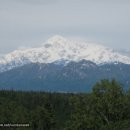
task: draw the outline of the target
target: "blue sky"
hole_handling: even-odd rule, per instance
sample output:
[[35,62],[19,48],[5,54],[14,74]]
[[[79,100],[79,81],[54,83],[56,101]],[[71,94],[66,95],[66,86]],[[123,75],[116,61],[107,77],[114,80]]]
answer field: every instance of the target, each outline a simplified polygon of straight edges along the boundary
[[109,47],[117,49],[126,49],[130,50],[130,1],[128,0],[70,0],[0,0],[0,54],[4,54],[23,46],[31,47],[29,46],[35,47],[39,46],[46,40],[50,37],[54,35],[61,35],[65,37],[72,38],[76,38],[76,37],[90,41],[100,43]]

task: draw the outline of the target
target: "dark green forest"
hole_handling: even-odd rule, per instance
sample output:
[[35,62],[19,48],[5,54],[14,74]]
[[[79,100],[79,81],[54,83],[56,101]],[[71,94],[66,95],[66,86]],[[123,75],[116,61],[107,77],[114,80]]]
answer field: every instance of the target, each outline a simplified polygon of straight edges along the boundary
[[57,130],[130,130],[130,90],[125,91],[120,84],[114,80],[111,81],[107,80],[101,80],[100,82],[96,83],[91,92],[89,93],[62,93],[36,92],[30,91],[32,92],[26,92],[10,90],[11,91],[3,90],[0,91],[0,125],[5,124],[29,124],[29,127],[18,127],[0,126],[0,130]]

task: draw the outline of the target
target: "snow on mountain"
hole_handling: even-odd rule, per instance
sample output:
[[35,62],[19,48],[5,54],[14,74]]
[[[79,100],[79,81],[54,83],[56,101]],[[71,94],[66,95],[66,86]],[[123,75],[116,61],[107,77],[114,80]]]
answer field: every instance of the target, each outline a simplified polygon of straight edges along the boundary
[[101,64],[110,63],[121,62],[126,64],[130,64],[130,58],[113,51],[112,49],[105,47],[101,45],[95,44],[91,44],[84,42],[77,42],[70,40],[68,40],[60,36],[54,36],[44,43],[42,47],[37,48],[33,48],[23,49],[16,50],[0,58],[0,72],[12,69],[12,68],[24,65],[30,63],[49,63],[56,62],[56,63],[64,61],[64,64],[70,62],[68,61],[73,61],[77,62],[84,59],[87,60],[91,61],[99,65]]

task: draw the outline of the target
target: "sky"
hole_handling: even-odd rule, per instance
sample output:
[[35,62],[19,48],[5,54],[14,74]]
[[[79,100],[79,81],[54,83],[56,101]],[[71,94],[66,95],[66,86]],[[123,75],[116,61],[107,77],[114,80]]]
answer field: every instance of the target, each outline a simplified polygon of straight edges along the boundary
[[86,41],[99,43],[112,48],[117,49],[125,49],[130,50],[130,0],[0,0],[0,55],[5,54],[10,52],[21,47],[38,47],[49,38],[55,35],[60,35],[67,38],[78,38],[83,39]]

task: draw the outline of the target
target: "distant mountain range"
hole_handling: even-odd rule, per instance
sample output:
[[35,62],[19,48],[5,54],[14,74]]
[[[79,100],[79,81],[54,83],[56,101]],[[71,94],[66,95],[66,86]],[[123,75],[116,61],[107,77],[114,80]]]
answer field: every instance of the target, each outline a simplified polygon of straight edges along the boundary
[[32,48],[20,50],[16,50],[13,52],[1,57],[0,60],[0,88],[3,89],[28,90],[45,91],[72,92],[80,92],[91,91],[92,86],[98,81],[105,78],[110,79],[114,79],[118,80],[122,84],[123,84],[125,88],[130,88],[130,58],[101,45],[95,44],[85,43],[81,43],[66,39],[60,36],[54,36],[44,43],[42,47],[36,48]]

